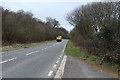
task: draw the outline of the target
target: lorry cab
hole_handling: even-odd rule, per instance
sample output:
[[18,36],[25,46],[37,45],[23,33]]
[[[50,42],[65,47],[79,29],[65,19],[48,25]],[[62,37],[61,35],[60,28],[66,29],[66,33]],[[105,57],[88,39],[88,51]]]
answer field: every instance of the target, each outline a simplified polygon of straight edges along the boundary
[[61,42],[62,40],[62,36],[57,36],[56,39],[57,42]]

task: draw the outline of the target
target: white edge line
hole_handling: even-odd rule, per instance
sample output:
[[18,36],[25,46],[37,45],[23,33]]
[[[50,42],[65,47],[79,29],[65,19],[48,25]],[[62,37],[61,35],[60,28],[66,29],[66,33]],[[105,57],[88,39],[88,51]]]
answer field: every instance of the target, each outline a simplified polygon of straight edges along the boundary
[[56,63],[53,67],[54,69],[56,67]]
[[51,70],[48,75],[49,76],[51,76],[53,72],[52,70]]
[[62,52],[63,54],[64,52],[64,48]]
[[66,63],[67,57],[68,56],[64,55],[63,60],[62,59],[61,64],[57,71],[57,72],[54,78],[61,78],[63,76],[64,72],[65,65]]
[[56,63],[59,63],[59,60],[57,60]]
[[60,54],[60,59],[62,57]]
[[64,53],[66,46],[68,41],[67,41],[62,52],[63,53]]

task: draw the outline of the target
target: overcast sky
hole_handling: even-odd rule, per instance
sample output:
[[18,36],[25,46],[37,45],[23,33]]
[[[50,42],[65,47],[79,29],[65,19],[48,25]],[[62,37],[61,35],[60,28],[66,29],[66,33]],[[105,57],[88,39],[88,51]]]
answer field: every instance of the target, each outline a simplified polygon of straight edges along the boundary
[[79,6],[87,4],[89,2],[26,2],[22,1],[24,2],[3,2],[2,4],[4,7],[9,9],[13,11],[17,11],[21,9],[23,9],[25,11],[29,11],[34,14],[34,17],[36,17],[42,20],[42,21],[46,21],[46,17],[49,17],[56,18],[56,20],[58,20],[60,22],[61,26],[65,28],[69,31],[74,27],[72,26],[67,22],[65,18],[67,13],[71,12],[72,10]]
[[65,28],[69,31],[73,29],[73,26],[72,26],[67,22],[65,18],[67,14],[68,13],[69,13],[76,8],[82,6],[80,5],[85,5],[92,2],[107,1],[111,1],[109,2],[114,1],[112,2],[120,1],[120,0],[2,0],[2,6],[16,12],[17,11],[21,9],[23,9],[25,11],[31,11],[29,12],[33,13],[34,17],[41,19],[42,21],[46,21],[46,17],[50,17],[55,18],[60,22],[61,26]]

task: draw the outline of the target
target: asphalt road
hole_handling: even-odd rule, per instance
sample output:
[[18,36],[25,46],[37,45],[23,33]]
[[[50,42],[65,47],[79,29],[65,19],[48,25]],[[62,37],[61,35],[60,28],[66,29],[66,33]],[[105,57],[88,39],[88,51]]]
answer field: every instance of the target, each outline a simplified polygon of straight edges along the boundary
[[29,48],[23,49],[2,53],[2,62],[0,62],[0,65],[2,65],[2,77],[5,78],[47,78],[54,77],[54,75],[59,65],[63,55],[64,48],[65,44],[66,46],[67,40],[63,40],[62,42],[54,42],[38,46]]

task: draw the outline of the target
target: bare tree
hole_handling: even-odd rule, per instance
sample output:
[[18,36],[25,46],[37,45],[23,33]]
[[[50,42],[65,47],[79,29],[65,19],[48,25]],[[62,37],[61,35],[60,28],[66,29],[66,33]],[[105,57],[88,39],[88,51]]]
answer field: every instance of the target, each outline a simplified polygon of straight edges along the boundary
[[47,17],[46,19],[47,23],[51,26],[50,27],[56,28],[54,27],[59,27],[60,24],[59,21],[55,20],[57,19],[52,19],[51,17]]
[[[39,19],[35,18],[31,12],[27,12],[23,10],[18,10],[20,11],[14,12],[7,9],[5,11],[3,7],[2,12],[2,29],[3,27],[2,32],[3,32],[2,36],[3,40],[1,41],[3,41],[3,45],[13,44],[18,43],[23,43],[38,42],[42,41],[51,40],[55,39],[56,36],[60,34],[64,36],[67,35],[65,31],[60,28],[58,32],[58,28],[56,29],[57,26],[59,26],[59,22],[55,19],[50,18],[49,20],[48,18],[48,22],[43,22]],[[50,24],[47,23],[49,22]]]
[[[101,56],[106,55],[111,59],[109,60],[116,60],[116,58],[112,56],[117,56],[118,52],[116,52],[119,47],[118,45],[120,45],[119,33],[120,31],[119,22],[120,18],[120,2],[96,2],[94,3],[85,5],[77,8],[67,15],[66,19],[71,25],[75,26],[75,29],[70,33],[73,35],[74,34],[79,35],[79,38],[72,36],[72,38],[72,39],[75,38],[74,41],[75,39],[77,43],[82,45],[87,51],[93,55]],[[83,43],[84,41],[84,45]]]

